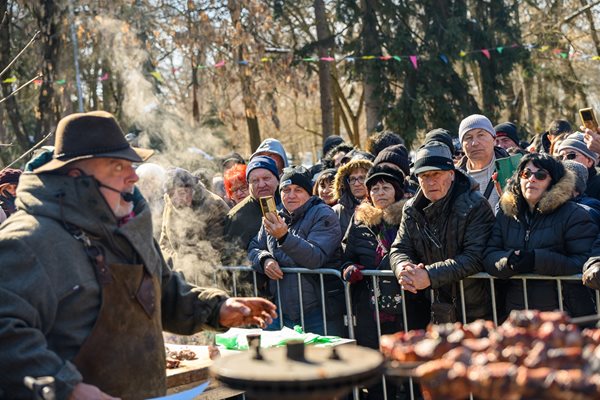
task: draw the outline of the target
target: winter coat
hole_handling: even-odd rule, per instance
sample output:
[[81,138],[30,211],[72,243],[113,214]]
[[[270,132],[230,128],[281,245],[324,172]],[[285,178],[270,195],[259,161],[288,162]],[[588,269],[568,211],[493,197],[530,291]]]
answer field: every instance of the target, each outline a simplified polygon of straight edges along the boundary
[[161,232],[159,243],[164,256],[169,261],[173,263],[173,268],[184,271],[187,278],[194,282],[200,281],[200,276],[193,278],[191,277],[201,273],[200,269],[204,269],[204,272],[213,272],[209,265],[215,265],[220,258],[220,253],[223,248],[223,234],[225,222],[229,208],[225,202],[217,195],[207,190],[200,182],[194,188],[194,194],[191,207],[176,208],[167,193],[164,197],[164,207]]
[[[312,196],[303,206],[291,214],[284,210],[278,212],[288,225],[288,232],[282,243],[268,233],[262,225],[258,234],[250,243],[248,255],[254,269],[264,275],[263,265],[267,258],[273,258],[278,262],[280,267],[296,267],[312,269],[327,268],[339,261],[340,253],[341,232],[337,218],[332,210],[316,196]],[[281,312],[291,319],[300,319],[300,312],[298,289],[298,280],[296,274],[284,274],[283,279],[279,280],[281,299]],[[320,294],[319,280],[312,276],[303,275],[302,283],[303,309],[305,313],[320,306]],[[277,288],[276,281],[270,280],[269,285],[272,295],[277,299]]]
[[339,220],[342,234],[344,235],[346,232],[350,223],[356,207],[361,202],[352,195],[348,178],[351,173],[358,168],[363,168],[365,171],[365,175],[373,165],[371,161],[361,159],[351,161],[339,168],[334,179],[334,183],[333,187],[336,201],[339,203],[332,207]]
[[600,174],[598,174],[598,169],[593,166],[588,169],[588,175],[587,186],[585,194],[598,200],[600,200]]
[[225,223],[224,233],[227,241],[234,242],[246,252],[252,238],[256,236],[262,224],[262,211],[259,203],[253,196],[248,196],[229,211]]
[[[343,240],[344,248],[342,260],[342,270],[352,264],[358,264],[366,270],[390,270],[389,253],[391,246],[387,249],[388,253],[383,256],[377,254],[378,241],[377,236],[387,224],[388,229],[397,230],[402,219],[402,208],[407,200],[401,200],[382,210],[377,208],[369,202],[364,202],[357,207],[350,226]],[[352,302],[354,309],[354,313],[358,320],[356,332],[357,337],[370,337],[370,333],[376,333],[369,323],[375,319],[375,309],[371,297],[372,277],[365,277],[351,286]],[[407,303],[407,315],[409,322],[409,329],[422,328],[427,325],[427,321],[419,323],[418,317],[425,315],[428,319],[429,314],[427,306],[427,300],[422,296],[416,296],[406,291],[404,295],[411,298]],[[400,331],[402,320],[400,315],[384,315],[380,319],[397,320]],[[399,285],[397,294],[401,293]],[[371,321],[360,321],[366,318]]]
[[[31,398],[32,394],[22,383],[24,376],[54,376],[56,383],[56,398],[65,399],[82,378],[75,365],[71,362],[92,330],[101,304],[100,287],[97,281],[94,267],[84,249],[83,244],[66,231],[63,222],[79,227],[98,245],[104,249],[107,264],[143,264],[147,272],[159,278],[162,290],[156,311],[162,313],[163,330],[181,334],[192,334],[207,326],[218,327],[219,310],[226,297],[223,291],[193,287],[168,268],[152,235],[152,224],[150,212],[142,198],[137,201],[134,208],[136,216],[118,228],[117,220],[99,191],[98,183],[90,176],[76,178],[47,174],[38,175],[27,173],[21,176],[17,194],[18,211],[0,227],[0,346],[0,394],[12,399]],[[147,349],[152,352],[164,352],[164,345],[160,342],[157,347]]]
[[[533,274],[555,276],[580,274],[598,232],[598,226],[594,224],[587,211],[571,200],[575,179],[572,172],[566,171],[565,176],[548,190],[539,201],[533,215],[529,215],[529,208],[521,195],[507,188],[500,201],[500,206],[484,258],[484,266],[488,273],[499,278],[508,278],[516,275],[508,263],[508,259],[514,250],[532,250],[534,254]],[[528,300],[528,307],[534,309],[553,310],[559,307],[556,281],[529,280],[527,284]],[[509,280],[506,295],[506,311],[525,308],[523,285],[520,280]],[[579,289],[563,291],[565,306],[572,314],[578,314],[584,300],[571,300],[580,296],[587,297],[581,283],[567,284],[563,282],[563,288],[572,288],[574,284],[578,285]]]
[[573,199],[573,201],[582,206],[589,214],[594,222],[600,227],[600,200],[584,194],[578,196]]
[[481,263],[482,255],[494,222],[494,215],[487,201],[479,192],[477,183],[460,170],[456,170],[454,183],[445,198],[433,203],[426,199],[421,189],[406,204],[403,211],[403,218],[396,240],[393,245],[390,258],[392,270],[400,277],[400,263],[407,261],[415,264],[424,263],[431,282],[431,288],[438,291],[440,301],[452,302],[452,284],[455,284],[457,312],[461,315],[459,281],[464,279],[464,288],[467,320],[488,317],[491,310],[487,288],[488,283],[477,279],[465,279],[469,276],[482,271],[483,267]]

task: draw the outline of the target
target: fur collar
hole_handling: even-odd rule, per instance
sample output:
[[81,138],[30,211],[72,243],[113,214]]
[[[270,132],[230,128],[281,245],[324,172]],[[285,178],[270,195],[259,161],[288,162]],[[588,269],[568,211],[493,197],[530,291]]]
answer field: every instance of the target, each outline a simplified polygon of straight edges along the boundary
[[339,168],[334,179],[334,185],[335,199],[338,200],[341,198],[344,192],[349,191],[349,187],[347,185],[346,179],[354,170],[358,168],[363,168],[367,173],[373,165],[372,161],[364,160],[353,160]]
[[[553,212],[572,198],[572,194],[575,186],[575,179],[574,175],[571,171],[567,170],[565,176],[548,191],[544,193],[537,206],[538,211],[542,214],[549,214]],[[518,206],[519,201],[516,193],[508,190],[503,193],[503,194],[500,200],[500,205],[504,213],[510,217],[517,217],[519,213]]]
[[366,201],[362,203],[356,208],[355,217],[356,222],[362,222],[369,226],[375,226],[380,224],[382,220],[391,225],[399,225],[402,218],[402,211],[407,199],[403,199],[392,204],[383,210],[377,208],[370,203]]

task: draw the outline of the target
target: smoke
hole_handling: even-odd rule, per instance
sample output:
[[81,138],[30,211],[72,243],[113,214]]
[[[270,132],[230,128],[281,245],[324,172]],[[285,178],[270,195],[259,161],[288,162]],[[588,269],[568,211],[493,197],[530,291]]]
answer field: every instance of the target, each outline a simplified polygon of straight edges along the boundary
[[[219,168],[213,161],[214,155],[228,152],[220,139],[216,138],[209,129],[195,125],[187,113],[176,106],[181,99],[171,99],[166,95],[160,93],[156,86],[156,78],[143,69],[150,57],[130,26],[125,22],[105,16],[96,16],[89,22],[89,28],[99,37],[100,49],[110,63],[111,73],[117,76],[123,92],[122,114],[118,117],[140,132],[137,145],[141,147],[151,147],[159,149],[150,161],[166,168],[179,167],[192,171],[201,169],[212,176]],[[161,238],[161,247],[166,258],[170,259],[175,269],[182,271],[189,281],[201,286],[214,286],[216,268],[224,257],[221,253],[225,248],[222,236],[211,238],[211,234],[220,229],[210,208],[202,209],[206,204],[173,212],[167,217],[169,206],[162,203],[162,186],[153,181],[161,178],[149,173],[141,183],[141,190],[146,198],[153,199],[150,205],[153,209],[155,238]],[[234,259],[238,263],[247,257],[244,250],[227,247],[227,260],[232,253],[237,253]],[[229,290],[231,282],[221,279],[220,286]],[[207,196],[206,190],[200,184],[197,189],[199,195]],[[168,240],[162,240],[168,232]]]
[[216,170],[214,163],[210,160],[210,156],[223,152],[223,142],[214,136],[210,130],[196,125],[185,110],[181,110],[180,99],[169,98],[166,94],[160,94],[161,86],[169,82],[157,83],[157,79],[150,74],[157,71],[145,71],[144,66],[149,61],[149,56],[128,23],[105,16],[97,16],[92,20],[90,29],[97,32],[102,50],[111,64],[110,68],[122,84],[123,97],[122,108],[123,114],[120,119],[128,122],[131,126],[140,131],[138,146],[159,148],[159,152],[151,160],[164,166],[179,166],[192,171],[201,167]]

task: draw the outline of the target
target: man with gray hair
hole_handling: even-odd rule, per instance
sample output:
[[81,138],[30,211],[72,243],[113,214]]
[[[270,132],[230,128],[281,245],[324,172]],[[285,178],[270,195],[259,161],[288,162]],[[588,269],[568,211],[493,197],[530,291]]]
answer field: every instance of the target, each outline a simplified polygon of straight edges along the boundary
[[[461,312],[458,284],[460,280],[483,270],[482,255],[494,222],[494,215],[488,203],[479,192],[476,182],[463,171],[454,168],[451,151],[445,144],[433,140],[417,151],[414,172],[421,186],[414,198],[409,199],[404,208],[402,220],[390,253],[390,265],[403,289],[415,294],[422,299],[429,294],[429,288],[433,289],[434,295],[432,313],[435,323],[456,322]],[[489,317],[491,310],[486,283],[476,279],[464,280],[464,298],[466,310],[466,320]]]
[[489,203],[494,210],[500,198],[500,194],[496,189],[492,176],[496,171],[495,160],[499,158],[504,158],[509,156],[505,150],[499,147],[495,147],[496,132],[490,120],[485,116],[478,114],[473,114],[462,120],[459,127],[459,137],[465,156],[458,162],[458,167],[469,174],[479,185],[479,191]]

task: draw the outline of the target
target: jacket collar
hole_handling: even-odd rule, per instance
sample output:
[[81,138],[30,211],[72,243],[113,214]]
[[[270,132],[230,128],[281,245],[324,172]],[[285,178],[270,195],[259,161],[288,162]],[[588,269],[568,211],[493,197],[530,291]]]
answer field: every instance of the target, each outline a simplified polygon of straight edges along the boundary
[[390,225],[399,225],[401,221],[403,207],[407,200],[405,198],[390,205],[385,209],[379,209],[370,203],[366,201],[360,204],[356,209],[355,214],[355,218],[357,222],[361,222],[369,226],[374,226],[379,225],[382,221]]
[[[536,208],[542,214],[549,214],[553,212],[572,198],[572,194],[575,186],[575,179],[574,174],[567,169],[565,175],[549,190],[543,194]],[[521,195],[507,189],[500,198],[500,206],[505,214],[510,217],[517,217],[523,206],[519,204],[523,200]]]
[[313,206],[324,202],[319,197],[315,196],[311,196],[307,201],[307,202],[292,213],[289,213],[284,207],[280,212],[281,217],[285,220],[288,225],[291,225],[303,218],[307,210]]

